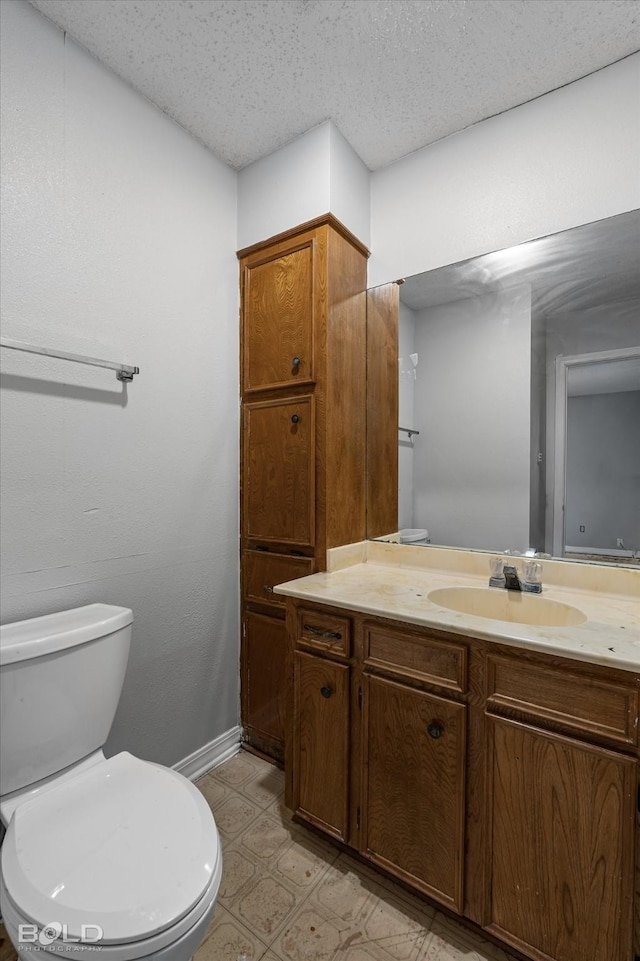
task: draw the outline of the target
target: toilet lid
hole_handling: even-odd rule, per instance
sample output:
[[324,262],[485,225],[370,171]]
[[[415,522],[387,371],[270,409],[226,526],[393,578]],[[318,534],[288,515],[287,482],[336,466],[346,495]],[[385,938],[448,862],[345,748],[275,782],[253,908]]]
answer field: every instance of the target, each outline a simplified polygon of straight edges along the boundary
[[[184,777],[171,770],[122,753],[20,805],[13,816],[2,846],[2,871],[7,891],[19,910],[40,927],[55,924],[65,925],[67,938],[81,938],[84,925],[98,925],[102,930],[101,944],[128,942],[150,937],[177,923],[203,897],[220,857],[218,835],[210,809],[199,791]],[[89,940],[96,938],[94,927],[88,935]]]

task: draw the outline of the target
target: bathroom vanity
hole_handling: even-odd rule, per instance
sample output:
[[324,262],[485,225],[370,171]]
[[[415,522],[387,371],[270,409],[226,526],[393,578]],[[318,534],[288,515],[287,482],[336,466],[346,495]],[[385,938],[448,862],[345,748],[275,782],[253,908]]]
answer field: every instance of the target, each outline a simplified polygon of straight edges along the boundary
[[640,689],[640,572],[547,562],[544,596],[503,599],[503,591],[492,590],[510,621],[448,608],[428,597],[453,598],[464,608],[464,591],[487,591],[488,555],[371,543],[338,552],[337,569],[276,587],[287,599],[290,677],[287,752],[287,801],[298,817],[359,853],[367,860],[536,961],[635,961],[640,953],[638,942],[638,728]]

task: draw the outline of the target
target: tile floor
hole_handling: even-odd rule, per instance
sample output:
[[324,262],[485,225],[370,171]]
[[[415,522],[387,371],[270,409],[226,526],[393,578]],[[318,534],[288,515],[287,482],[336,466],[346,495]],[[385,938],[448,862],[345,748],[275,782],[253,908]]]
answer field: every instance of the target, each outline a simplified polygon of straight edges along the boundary
[[283,803],[284,777],[281,770],[245,751],[196,782],[214,812],[224,851],[223,877],[216,911],[205,940],[195,956],[195,961],[235,961],[244,953],[250,961],[511,961],[510,955],[474,935],[416,897],[338,850],[293,821]]
[[[244,751],[196,782],[213,810],[223,844],[224,857],[223,876],[216,910],[204,941],[193,961],[236,961],[244,953],[249,961],[513,961],[507,953],[474,935],[416,897],[339,851],[302,826],[294,824],[283,802],[283,774],[276,767]],[[15,961],[15,955],[0,925],[0,961]]]

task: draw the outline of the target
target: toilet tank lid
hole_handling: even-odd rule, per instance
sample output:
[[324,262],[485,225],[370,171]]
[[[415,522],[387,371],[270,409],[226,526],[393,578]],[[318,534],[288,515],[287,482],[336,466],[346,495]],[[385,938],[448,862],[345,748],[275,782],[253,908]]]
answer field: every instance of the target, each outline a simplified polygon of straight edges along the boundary
[[48,615],[18,621],[0,626],[0,665],[5,665],[49,654],[111,634],[133,623],[133,613],[130,609],[111,605],[97,603]]

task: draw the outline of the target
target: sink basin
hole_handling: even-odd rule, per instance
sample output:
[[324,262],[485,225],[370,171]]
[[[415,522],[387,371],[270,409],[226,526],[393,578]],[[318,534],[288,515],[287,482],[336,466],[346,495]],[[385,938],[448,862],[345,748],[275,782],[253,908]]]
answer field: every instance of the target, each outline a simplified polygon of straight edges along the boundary
[[452,587],[433,590],[428,595],[428,599],[439,606],[465,614],[509,622],[545,627],[565,627],[583,624],[588,619],[578,608],[536,595],[496,588],[482,588]]

